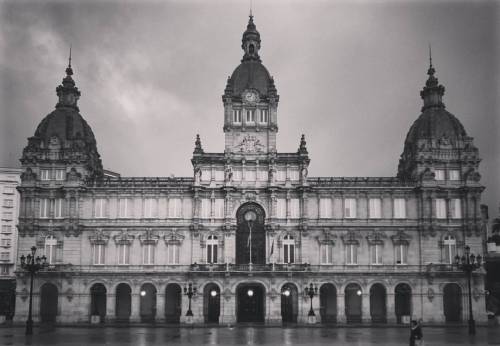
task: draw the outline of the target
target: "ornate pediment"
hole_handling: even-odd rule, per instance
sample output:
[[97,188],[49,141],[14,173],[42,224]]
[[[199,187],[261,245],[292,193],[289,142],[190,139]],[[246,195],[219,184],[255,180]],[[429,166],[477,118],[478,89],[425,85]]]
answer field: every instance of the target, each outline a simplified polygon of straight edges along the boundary
[[103,244],[103,245],[107,244],[109,240],[109,236],[107,234],[106,235],[102,229],[98,229],[94,231],[92,235],[89,236],[90,243],[93,244]]
[[145,232],[138,236],[141,243],[142,244],[156,244],[158,241],[160,237],[156,233],[156,232],[150,229],[146,229]]
[[398,230],[398,232],[394,235],[391,236],[392,242],[393,240],[394,245],[408,245],[412,237],[404,232],[403,230]]
[[181,244],[185,238],[185,236],[181,233],[174,229],[165,233],[164,238],[165,243],[168,244]]
[[384,243],[384,239],[387,239],[387,235],[383,232],[377,230],[373,230],[370,234],[366,236],[366,238],[369,244],[375,245],[376,244],[382,244]]
[[130,245],[134,239],[135,237],[134,235],[130,234],[127,230],[123,229],[121,231],[113,237],[117,245],[122,244],[126,244]]
[[333,234],[333,231],[327,229],[323,229],[320,234],[316,237],[317,241],[321,244],[324,244],[335,245],[335,240],[337,239],[337,235]]
[[345,245],[354,244],[359,245],[361,239],[361,235],[353,230],[350,230],[340,236],[343,242]]

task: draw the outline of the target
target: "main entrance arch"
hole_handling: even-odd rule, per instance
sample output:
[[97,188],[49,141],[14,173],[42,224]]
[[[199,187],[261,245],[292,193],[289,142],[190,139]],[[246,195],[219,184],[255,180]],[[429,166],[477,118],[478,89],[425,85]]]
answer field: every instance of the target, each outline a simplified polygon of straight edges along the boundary
[[[237,220],[236,245],[236,264],[266,264],[266,241],[264,225],[265,223],[265,212],[263,208],[256,203],[250,202],[240,206],[236,214]],[[250,262],[250,252],[252,257]]]
[[47,322],[51,323],[56,321],[56,317],[58,313],[58,291],[57,287],[53,284],[49,283],[44,283],[40,290],[41,291],[40,310],[41,322]]
[[265,314],[265,288],[261,284],[255,283],[243,283],[237,286],[237,322],[264,322]]

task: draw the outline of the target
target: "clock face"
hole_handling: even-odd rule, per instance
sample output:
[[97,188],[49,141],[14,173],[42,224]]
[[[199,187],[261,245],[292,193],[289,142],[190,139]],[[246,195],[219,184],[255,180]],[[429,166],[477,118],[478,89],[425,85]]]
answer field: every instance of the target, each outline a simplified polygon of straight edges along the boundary
[[252,91],[246,91],[244,95],[244,100],[248,102],[256,102],[258,97],[256,93]]

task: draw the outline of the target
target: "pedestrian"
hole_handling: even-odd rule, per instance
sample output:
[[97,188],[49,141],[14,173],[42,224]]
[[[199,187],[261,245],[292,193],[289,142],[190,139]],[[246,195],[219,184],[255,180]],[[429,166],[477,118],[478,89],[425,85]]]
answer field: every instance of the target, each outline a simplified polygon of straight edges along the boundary
[[417,323],[417,327],[415,333],[416,344],[419,346],[424,346],[423,334],[422,329],[423,320],[421,319],[419,319]]
[[411,330],[410,328],[410,333],[409,346],[416,346],[416,335],[418,326],[417,321],[413,320],[412,320],[410,324]]

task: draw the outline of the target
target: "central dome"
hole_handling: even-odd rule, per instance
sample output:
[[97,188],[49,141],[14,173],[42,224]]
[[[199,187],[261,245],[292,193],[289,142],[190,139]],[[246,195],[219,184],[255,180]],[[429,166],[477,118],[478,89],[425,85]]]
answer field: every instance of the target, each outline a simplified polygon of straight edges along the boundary
[[245,89],[253,89],[258,90],[261,95],[267,95],[269,88],[273,81],[268,71],[261,62],[254,60],[248,60],[243,62],[235,69],[230,78],[233,89],[233,95],[237,95],[240,96]]

